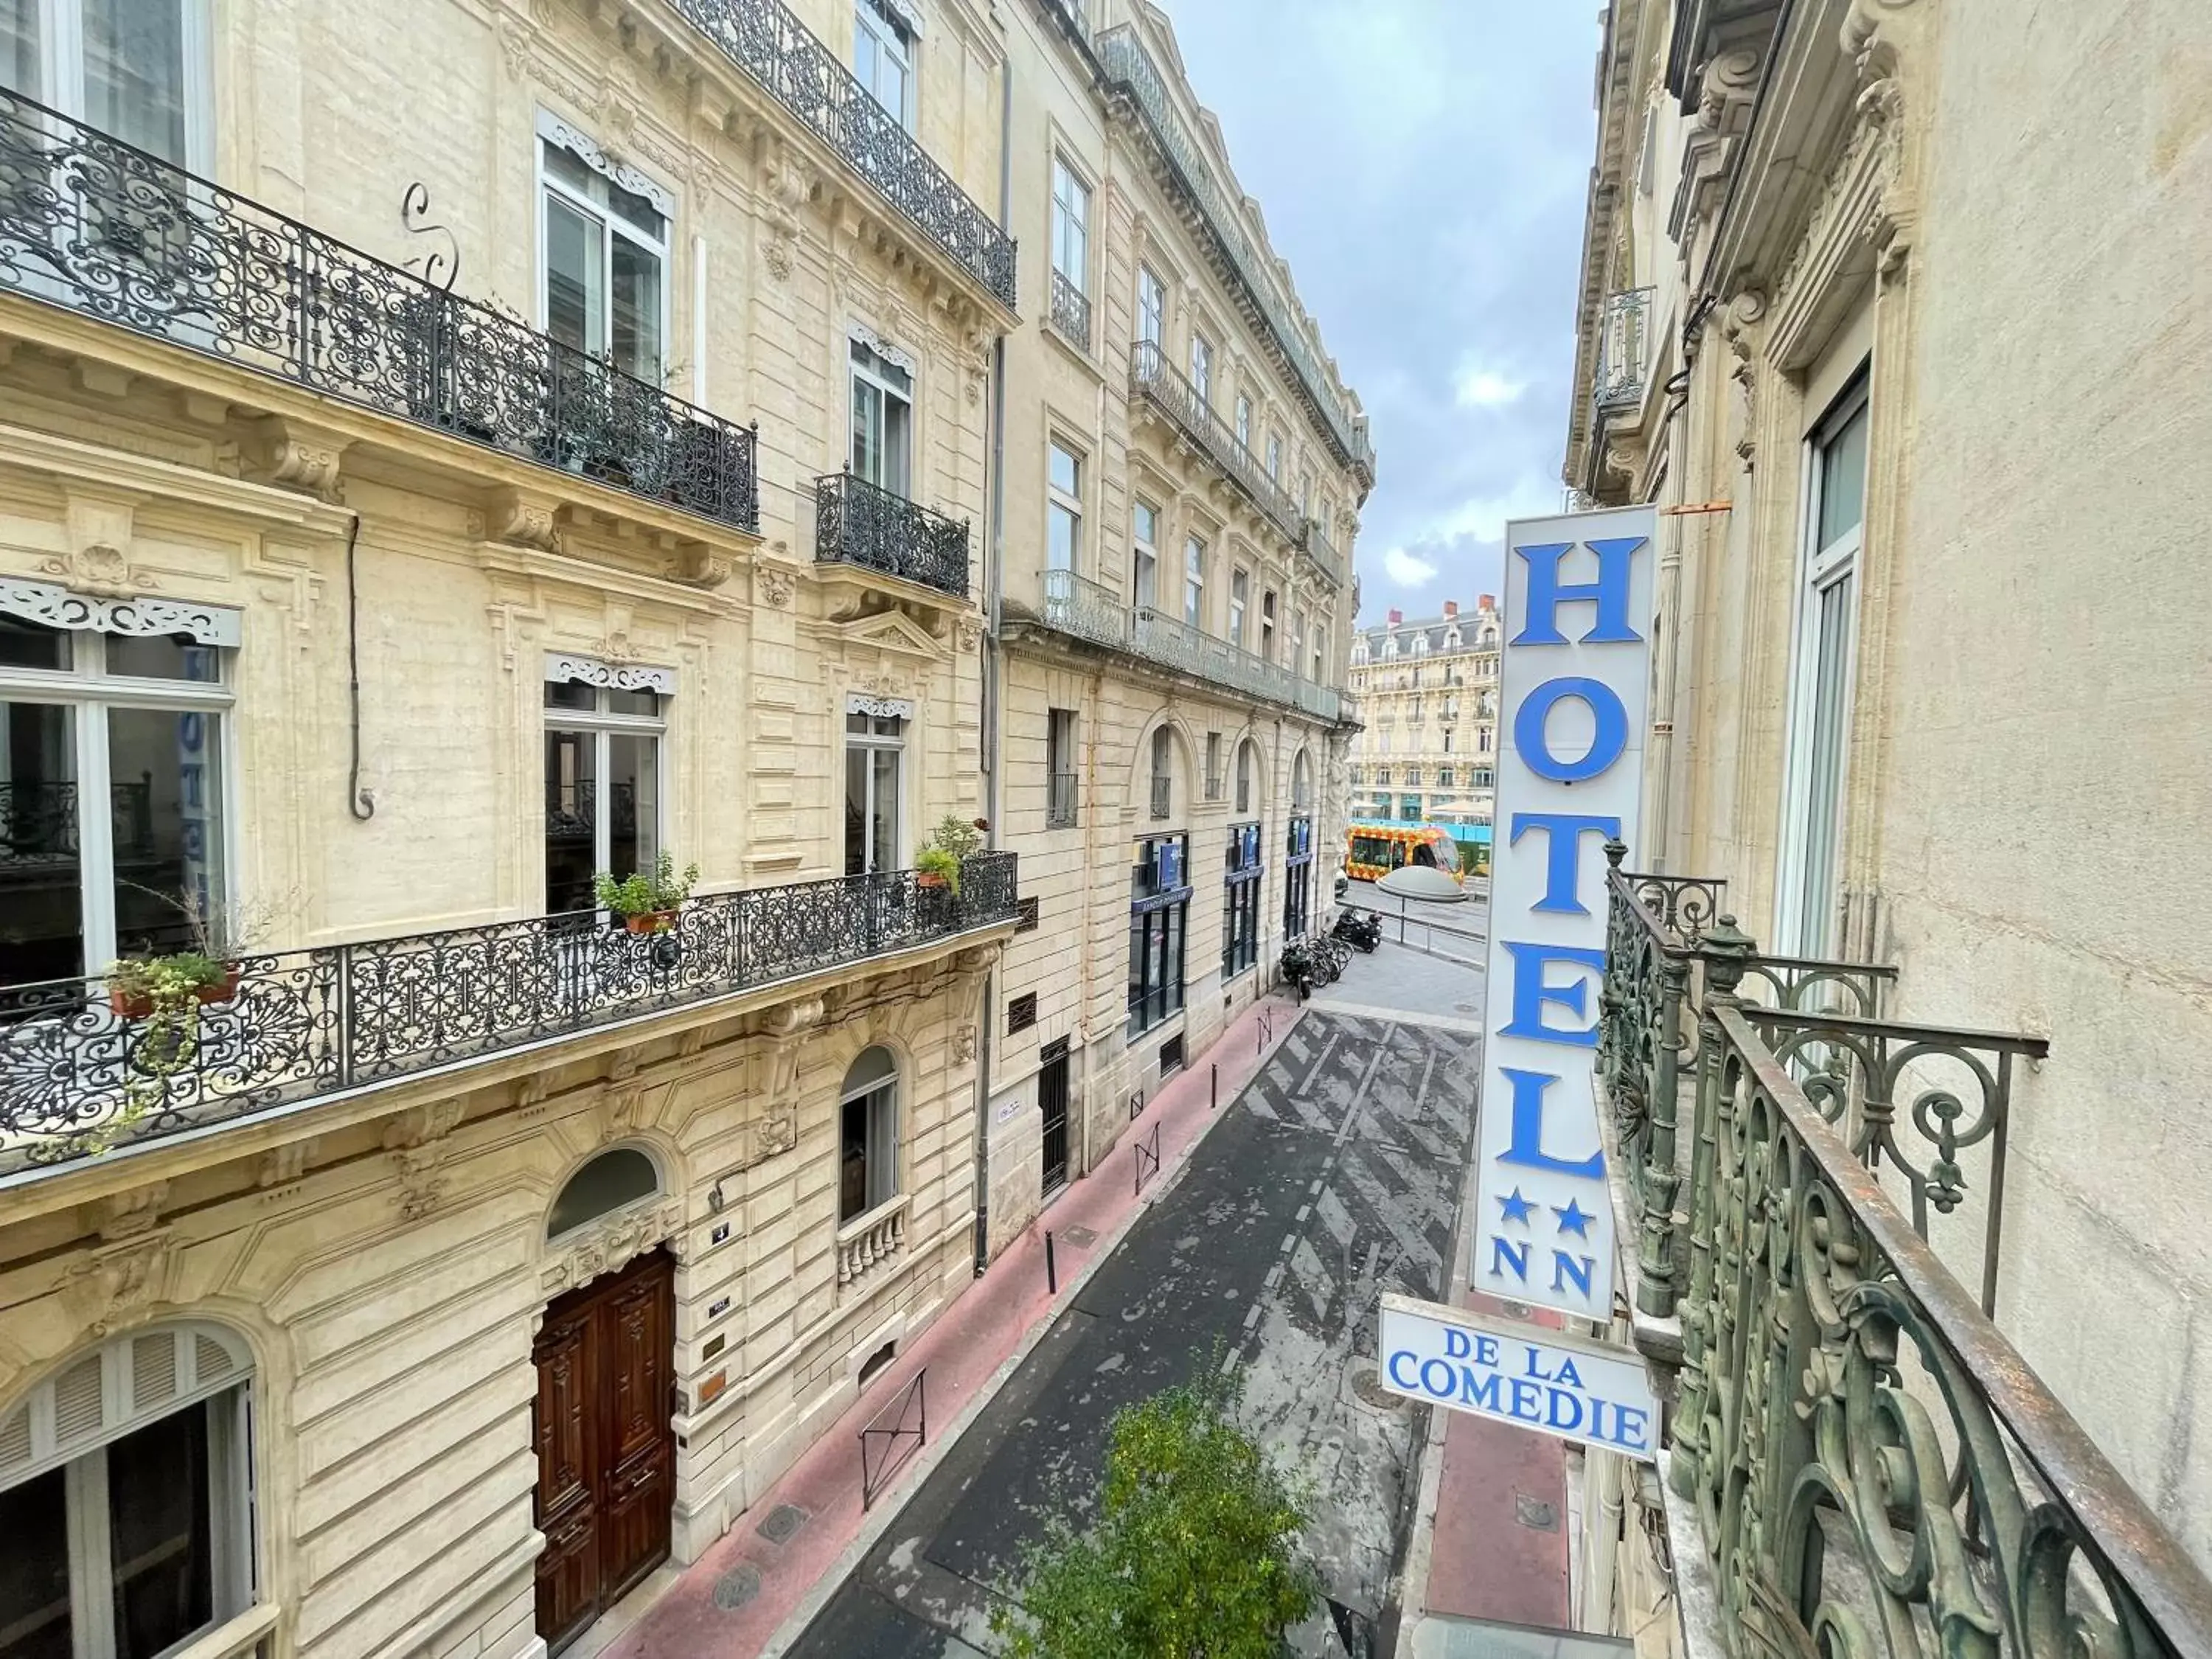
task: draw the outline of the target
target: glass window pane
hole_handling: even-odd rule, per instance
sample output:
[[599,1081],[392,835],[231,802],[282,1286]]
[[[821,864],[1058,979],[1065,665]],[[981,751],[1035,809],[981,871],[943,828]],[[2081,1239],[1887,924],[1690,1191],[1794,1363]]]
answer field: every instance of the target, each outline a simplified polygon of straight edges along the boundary
[[660,712],[658,695],[653,692],[611,690],[606,694],[606,709],[611,713],[636,716],[656,717]]
[[0,1651],[9,1659],[73,1659],[65,1471],[57,1468],[0,1493],[0,1537],[9,1541],[0,1553]]
[[849,876],[863,874],[867,871],[868,836],[868,749],[850,746],[847,750],[846,823],[846,848],[845,873]]
[[592,907],[592,877],[597,868],[597,740],[593,733],[550,729],[546,734],[546,908],[549,915],[586,909]]
[[0,702],[0,984],[17,985],[73,976],[84,972],[73,711],[65,707],[24,702]]
[[1852,582],[1847,580],[1832,584],[1820,593],[1813,718],[1807,787],[1807,823],[1799,955],[1825,955],[1833,909],[1836,847],[1841,776],[1847,724],[1846,693],[1850,670]]
[[1048,506],[1048,568],[1054,570],[1073,570],[1075,567],[1078,521],[1076,515],[1056,501]]
[[[0,84],[31,98],[42,98],[39,27],[39,0],[0,0]],[[4,1627],[4,1616],[0,1616],[0,1627]]]
[[903,400],[895,397],[885,399],[883,439],[884,454],[881,481],[884,488],[902,496],[910,495],[909,441],[910,406]]
[[658,1192],[658,1173],[650,1158],[635,1148],[617,1147],[592,1159],[573,1175],[557,1196],[548,1219],[547,1236],[551,1239],[596,1218]]
[[544,690],[544,705],[546,708],[593,711],[597,705],[595,689],[589,684],[576,681],[547,682]]
[[869,1207],[867,1195],[869,1180],[867,1134],[868,1097],[865,1095],[842,1102],[841,1111],[841,1143],[839,1169],[839,1223],[853,1221]]
[[878,749],[871,751],[873,775],[872,815],[870,836],[871,871],[890,871],[900,867],[897,836],[901,751],[896,749]]
[[180,166],[186,163],[183,17],[180,0],[82,0],[85,119],[88,124]]
[[544,167],[548,174],[559,179],[580,194],[590,198],[599,194],[603,181],[582,159],[563,145],[547,143],[544,148]]
[[890,1201],[897,1193],[896,1086],[888,1085],[873,1091],[867,1098],[869,1144],[867,1200],[871,1207]]
[[0,666],[67,671],[72,665],[71,635],[66,631],[16,617],[0,615]]
[[1148,504],[1139,501],[1135,505],[1133,511],[1134,538],[1138,542],[1150,547],[1157,543],[1157,510]]
[[210,713],[116,708],[106,711],[114,859],[114,899],[118,954],[153,954],[201,948],[193,918],[202,918],[216,954],[234,954],[243,948],[223,908],[220,720]]
[[546,328],[551,337],[580,351],[596,352],[603,349],[605,337],[603,226],[550,191],[546,194]]
[[1151,609],[1157,605],[1157,559],[1147,547],[1139,546],[1136,553],[1134,603],[1138,608]]
[[1079,463],[1076,457],[1057,444],[1049,446],[1048,476],[1052,487],[1073,496],[1079,493]]
[[106,1450],[117,1659],[149,1659],[213,1621],[207,1419],[210,1407],[204,1405],[154,1422],[107,1445]]
[[597,179],[599,190],[616,214],[624,222],[654,243],[665,243],[667,222],[648,198],[631,192],[619,185],[601,177]]
[[612,272],[611,358],[617,368],[657,386],[661,379],[661,261],[659,256],[624,236],[616,235],[612,246]]
[[149,637],[116,635],[106,636],[106,671],[117,676],[158,678],[206,684],[218,684],[221,677],[221,648],[198,643],[185,635]]
[[1861,525],[1863,516],[1869,411],[1863,405],[1822,447],[1820,469],[1820,502],[1816,548],[1825,550]]
[[609,858],[611,872],[620,877],[652,866],[659,852],[657,762],[658,740],[652,737],[617,733],[608,736],[609,772],[605,802],[610,812]]

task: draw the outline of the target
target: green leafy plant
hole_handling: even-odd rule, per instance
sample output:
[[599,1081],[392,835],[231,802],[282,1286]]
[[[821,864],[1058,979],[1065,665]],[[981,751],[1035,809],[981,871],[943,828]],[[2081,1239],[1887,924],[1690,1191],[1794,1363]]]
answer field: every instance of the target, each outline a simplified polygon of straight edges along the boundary
[[619,879],[605,871],[594,876],[594,896],[599,906],[626,917],[668,915],[679,909],[688,899],[699,877],[699,866],[693,862],[678,877],[670,854],[665,850],[659,854],[651,871],[640,870]]
[[1296,1538],[1309,1519],[1307,1504],[1232,1419],[1240,1386],[1216,1364],[1206,1367],[1200,1380],[1122,1410],[1113,1423],[1098,1519],[1081,1532],[1063,1516],[1050,1521],[1046,1539],[1025,1552],[1017,1608],[994,1608],[991,1624],[1012,1659],[1279,1659],[1286,1630],[1310,1616],[1320,1595],[1317,1576],[1299,1557]]
[[105,976],[109,990],[132,1002],[149,1002],[157,1006],[198,999],[199,991],[220,988],[234,976],[236,964],[218,960],[196,950],[154,957],[118,959],[110,963]]
[[940,880],[957,897],[960,888],[961,864],[957,856],[939,847],[925,845],[917,851],[915,867],[919,875]]
[[971,822],[949,813],[938,823],[923,845],[945,852],[957,860],[963,860],[982,851],[982,836]]

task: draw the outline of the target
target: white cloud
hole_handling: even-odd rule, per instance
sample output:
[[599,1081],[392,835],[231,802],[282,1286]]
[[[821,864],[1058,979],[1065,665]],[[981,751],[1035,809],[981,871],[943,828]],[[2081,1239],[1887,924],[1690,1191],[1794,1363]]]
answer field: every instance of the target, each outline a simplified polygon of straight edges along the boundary
[[1455,377],[1455,398],[1459,407],[1472,409],[1495,409],[1507,407],[1519,399],[1528,389],[1527,381],[1510,379],[1496,372],[1463,362]]
[[1506,523],[1512,520],[1540,516],[1559,511],[1563,489],[1558,483],[1537,475],[1523,476],[1504,494],[1468,499],[1424,526],[1421,540],[1448,540],[1462,536],[1492,544],[1503,539]]
[[1393,583],[1404,587],[1419,587],[1432,580],[1437,574],[1437,566],[1401,548],[1392,548],[1383,555],[1382,563],[1385,573]]

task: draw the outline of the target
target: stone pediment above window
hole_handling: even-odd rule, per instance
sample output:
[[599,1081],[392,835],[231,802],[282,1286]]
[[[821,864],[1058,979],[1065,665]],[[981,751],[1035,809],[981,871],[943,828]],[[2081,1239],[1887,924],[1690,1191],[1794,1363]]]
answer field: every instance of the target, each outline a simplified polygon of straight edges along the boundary
[[944,641],[901,611],[889,611],[866,616],[838,627],[836,630],[848,647],[872,648],[911,658],[936,661],[946,653]]

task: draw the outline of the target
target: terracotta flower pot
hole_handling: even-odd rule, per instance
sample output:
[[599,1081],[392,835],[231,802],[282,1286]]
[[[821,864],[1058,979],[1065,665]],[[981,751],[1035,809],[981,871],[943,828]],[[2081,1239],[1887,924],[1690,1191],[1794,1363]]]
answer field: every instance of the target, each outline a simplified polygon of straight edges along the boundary
[[[229,1002],[236,994],[240,975],[240,963],[226,963],[222,976],[215,981],[197,988],[194,999],[200,1006],[217,1006]],[[132,1019],[150,1018],[155,1009],[151,994],[112,988],[109,994],[111,1010],[118,1017]]]
[[945,889],[949,884],[948,879],[944,874],[932,872],[922,872],[916,874],[917,885],[924,889],[939,890]]
[[626,931],[633,934],[656,934],[672,931],[675,927],[679,913],[676,908],[651,912],[626,914],[623,918]]

